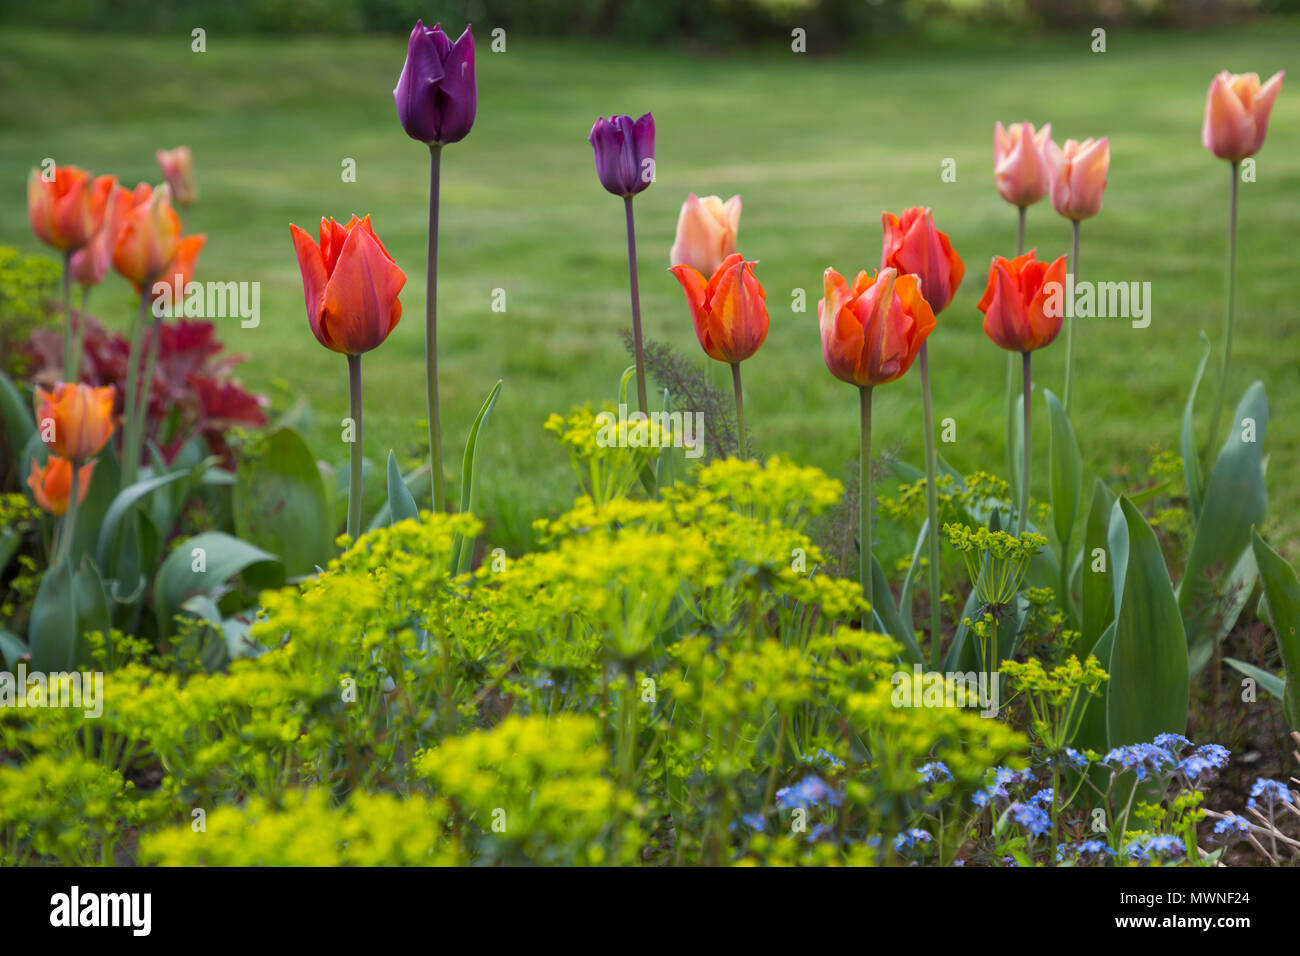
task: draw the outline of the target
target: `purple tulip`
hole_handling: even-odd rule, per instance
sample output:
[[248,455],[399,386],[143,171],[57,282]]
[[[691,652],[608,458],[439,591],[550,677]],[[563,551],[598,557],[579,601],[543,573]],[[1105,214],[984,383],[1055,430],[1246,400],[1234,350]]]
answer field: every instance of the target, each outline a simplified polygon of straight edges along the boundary
[[597,173],[604,188],[616,195],[626,197],[636,194],[648,187],[654,175],[655,130],[652,114],[646,113],[634,122],[629,115],[614,116],[610,119],[598,118],[588,137],[594,151]]
[[428,29],[418,20],[410,35],[407,57],[397,85],[393,92],[401,124],[411,138],[431,145],[458,142],[469,133],[476,117],[477,93],[474,66],[474,44],[470,26],[453,44],[438,24]]

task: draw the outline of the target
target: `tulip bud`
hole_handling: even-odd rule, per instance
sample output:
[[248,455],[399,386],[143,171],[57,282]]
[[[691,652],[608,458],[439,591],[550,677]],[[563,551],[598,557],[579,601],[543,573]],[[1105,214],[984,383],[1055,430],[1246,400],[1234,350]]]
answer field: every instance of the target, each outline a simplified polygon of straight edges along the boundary
[[995,124],[994,140],[994,171],[998,192],[1006,202],[1023,207],[1036,203],[1047,194],[1049,183],[1044,153],[1046,144],[1050,138],[1051,125],[1047,124],[1036,134],[1032,124],[1025,122],[1004,128],[1000,122]]
[[53,180],[47,181],[35,168],[30,172],[27,188],[27,205],[31,227],[41,241],[63,252],[75,251],[85,246],[101,229],[109,196],[116,182],[112,176],[102,176],[91,179],[90,174],[74,166],[55,166]]
[[469,25],[453,44],[438,24],[427,29],[419,19],[410,34],[406,61],[393,93],[401,125],[411,138],[430,145],[458,142],[470,132],[476,117],[477,99],[473,36]]
[[353,216],[345,226],[332,219],[321,219],[319,246],[303,229],[291,224],[290,228],[302,275],[307,315],[313,332],[322,345],[336,352],[357,356],[378,347],[394,329],[401,317],[401,306],[398,296],[407,279],[374,233],[368,216],[361,219]]
[[670,266],[686,265],[705,275],[712,275],[735,250],[742,202],[739,195],[734,196],[724,204],[718,196],[698,198],[692,192],[681,208],[674,243],[670,251]]
[[193,174],[192,154],[189,146],[180,146],[170,150],[157,150],[156,159],[163,176],[171,189],[175,202],[186,207],[198,199],[198,190]]
[[[31,473],[26,481],[37,505],[48,513],[57,516],[66,514],[71,494],[72,465],[68,460],[51,455],[44,467],[39,466],[34,459],[31,463]],[[78,507],[82,504],[89,489],[96,462],[91,462],[78,469]]]
[[614,195],[625,197],[637,194],[647,188],[654,178],[655,134],[654,120],[649,112],[634,121],[627,115],[612,116],[609,120],[598,118],[589,135],[589,142],[593,148],[596,168],[601,184]]
[[1079,221],[1095,216],[1101,210],[1103,193],[1106,186],[1110,154],[1107,136],[1098,140],[1088,139],[1082,142],[1067,140],[1063,148],[1048,140],[1046,155],[1051,188],[1051,201],[1057,212],[1070,220]]
[[1208,92],[1202,134],[1202,144],[1220,158],[1238,162],[1257,153],[1262,146],[1266,135],[1269,116],[1275,100],[1281,89],[1285,71],[1276,73],[1262,87],[1257,73],[1232,74],[1224,70],[1213,79]]
[[862,387],[885,384],[900,378],[911,367],[925,340],[936,325],[933,312],[921,293],[917,276],[901,275],[893,268],[882,268],[874,278],[860,271],[851,287],[835,269],[827,269],[824,275],[825,297],[819,302],[818,313],[824,359],[829,371],[840,380]]
[[765,291],[753,272],[755,262],[747,261],[739,254],[729,255],[706,282],[700,272],[688,265],[677,265],[670,270],[681,284],[686,295],[697,337],[706,354],[715,360],[731,364],[750,358],[764,343],[769,327],[769,318],[765,302]]
[[112,386],[93,388],[84,384],[60,383],[51,393],[38,385],[35,390],[35,414],[38,431],[52,453],[78,463],[84,462],[99,452],[108,441],[113,431],[113,409],[116,389]]
[[905,210],[901,219],[889,213],[882,214],[883,240],[881,268],[893,267],[900,275],[913,274],[919,279],[922,294],[935,315],[943,311],[952,300],[964,276],[965,266],[952,247],[948,236],[935,227],[931,209],[918,207]]
[[1030,252],[1011,260],[998,256],[993,260],[984,294],[977,306],[985,315],[983,328],[987,336],[1002,349],[1022,353],[1036,350],[1051,344],[1061,330],[1064,314],[1064,286],[1066,274],[1066,257],[1062,256],[1050,264],[1036,260],[1035,251]]

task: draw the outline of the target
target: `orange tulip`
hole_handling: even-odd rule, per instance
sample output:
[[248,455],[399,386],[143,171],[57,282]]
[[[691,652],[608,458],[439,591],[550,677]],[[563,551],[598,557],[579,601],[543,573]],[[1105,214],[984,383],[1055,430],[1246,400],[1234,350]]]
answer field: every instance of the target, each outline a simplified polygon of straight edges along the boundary
[[756,262],[747,261],[738,252],[727,257],[707,281],[701,273],[689,265],[677,265],[670,270],[680,282],[685,293],[698,339],[705,352],[713,359],[731,364],[750,358],[764,343],[769,327],[769,318],[765,301],[765,290],[754,274],[753,268]]
[[157,150],[156,159],[164,178],[170,187],[175,201],[182,206],[188,206],[198,199],[198,190],[194,180],[191,150],[186,146],[180,146],[170,150]]
[[1051,124],[1046,124],[1036,134],[1032,123],[1025,122],[1004,128],[999,121],[995,126],[994,139],[994,165],[995,179],[999,193],[1007,202],[1023,207],[1036,203],[1047,194],[1049,183],[1044,153],[1046,144],[1050,138]]
[[[38,506],[52,515],[61,516],[67,512],[71,490],[72,466],[68,460],[55,456],[50,456],[44,468],[40,467],[34,459],[31,464],[31,471],[27,483]],[[78,469],[78,507],[82,504],[88,491],[96,463],[92,461]]]
[[76,251],[86,245],[101,228],[109,195],[117,180],[110,176],[100,176],[92,179],[89,173],[74,166],[55,166],[53,181],[48,181],[34,168],[28,178],[27,197],[29,220],[36,235],[46,244],[64,252]]
[[1275,100],[1281,89],[1285,71],[1278,72],[1261,87],[1258,73],[1234,74],[1224,70],[1213,79],[1208,92],[1202,134],[1203,145],[1220,158],[1236,162],[1254,155],[1262,146],[1266,135],[1269,116]]
[[84,384],[59,383],[52,393],[39,386],[35,389],[36,422],[47,447],[56,455],[80,463],[94,456],[105,446],[113,431],[112,413],[116,389],[112,386],[93,388]]
[[113,244],[124,225],[126,217],[133,204],[132,192],[124,187],[114,184],[106,204],[105,214],[101,228],[87,244],[73,254],[70,265],[73,279],[84,287],[92,287],[103,281],[112,259]]
[[1012,260],[996,256],[991,266],[987,286],[977,307],[985,314],[983,329],[990,339],[1002,348],[1016,352],[1030,352],[1047,346],[1055,339],[1062,327],[1066,257],[1062,256],[1050,264],[1035,260],[1035,251],[1031,251]]
[[922,294],[936,315],[949,305],[964,276],[964,264],[951,245],[948,236],[936,228],[930,208],[914,207],[904,211],[901,219],[887,212],[882,215],[883,239],[881,268],[893,267],[900,275],[915,274],[920,281]]
[[1106,185],[1110,155],[1107,136],[1098,140],[1088,139],[1082,142],[1067,140],[1063,148],[1049,140],[1045,151],[1051,187],[1051,203],[1059,214],[1076,222],[1096,216],[1102,206],[1102,197]]
[[724,202],[717,196],[697,197],[692,192],[681,208],[674,243],[670,251],[670,266],[687,265],[705,275],[712,275],[726,259],[735,252],[742,203],[739,194]]
[[312,330],[322,345],[334,351],[351,355],[359,355],[380,346],[401,318],[401,305],[398,298],[407,278],[372,230],[369,216],[359,219],[354,215],[345,226],[332,219],[321,219],[319,245],[303,230],[292,224],[290,228],[302,275],[307,313]]
[[831,373],[842,381],[859,386],[873,386],[893,382],[907,372],[936,323],[933,312],[921,293],[919,281],[914,274],[900,275],[895,268],[882,268],[874,278],[861,271],[851,286],[835,269],[827,269],[824,275],[825,297],[819,302],[818,311],[824,361]]
[[181,222],[171,204],[170,188],[164,185],[155,189],[142,182],[132,194],[133,205],[127,213],[123,227],[114,241],[113,252],[113,263],[116,269],[139,289],[146,289],[157,279],[165,275],[180,242]]
[[169,297],[173,316],[180,314],[185,294],[185,287],[194,273],[197,258],[206,241],[206,234],[183,237],[177,245],[176,251],[164,272],[160,276],[150,287],[155,302],[166,293]]

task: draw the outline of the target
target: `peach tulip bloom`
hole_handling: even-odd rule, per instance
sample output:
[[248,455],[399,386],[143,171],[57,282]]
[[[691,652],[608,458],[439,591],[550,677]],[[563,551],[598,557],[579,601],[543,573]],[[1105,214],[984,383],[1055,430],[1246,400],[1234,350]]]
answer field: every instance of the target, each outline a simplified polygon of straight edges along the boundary
[[895,268],[882,268],[874,278],[861,271],[850,286],[835,269],[827,269],[824,275],[825,297],[819,302],[818,313],[824,360],[829,371],[842,381],[859,386],[874,386],[895,381],[908,371],[936,323],[933,312],[921,293],[916,275],[900,275]]
[[95,286],[102,282],[111,264],[113,245],[125,222],[126,217],[133,204],[132,192],[124,187],[115,184],[107,202],[102,227],[88,243],[72,255],[70,266],[73,279],[80,285],[87,288]]
[[29,175],[27,187],[27,204],[30,224],[37,237],[50,246],[65,253],[81,249],[101,230],[109,195],[117,180],[111,176],[91,177],[89,173],[75,166],[55,166],[53,179],[49,181],[34,168]]
[[139,289],[151,286],[154,281],[164,275],[176,252],[180,242],[181,225],[179,217],[171,205],[170,187],[164,184],[156,189],[142,182],[132,193],[133,205],[127,213],[123,227],[114,241],[112,257],[115,269]]
[[[48,513],[57,516],[66,515],[71,494],[72,466],[68,460],[51,455],[43,468],[33,459],[27,483],[38,506]],[[92,462],[78,469],[78,506],[83,504],[90,485],[96,463]]]
[[1276,73],[1262,87],[1257,73],[1233,74],[1225,70],[1213,79],[1208,90],[1202,134],[1202,144],[1220,158],[1236,162],[1254,155],[1262,147],[1266,134],[1269,115],[1282,86],[1284,71]]
[[706,354],[717,361],[733,364],[751,357],[764,343],[769,327],[769,318],[765,300],[765,291],[753,272],[755,262],[747,261],[738,253],[727,257],[706,282],[703,275],[690,265],[682,264],[674,266],[671,270],[683,287],[691,313],[697,337]]
[[718,196],[697,197],[692,192],[682,206],[677,225],[675,241],[670,251],[670,266],[686,265],[707,276],[713,275],[719,267],[736,249],[739,219],[742,205],[741,197],[737,194],[724,203]]
[[1003,199],[1014,205],[1025,207],[1040,201],[1048,193],[1049,183],[1044,152],[1046,144],[1050,139],[1051,124],[1046,124],[1036,134],[1032,123],[1024,122],[1006,128],[998,121],[994,133],[994,172],[998,190]]
[[1062,148],[1049,139],[1045,150],[1051,187],[1051,200],[1056,211],[1068,219],[1079,221],[1096,216],[1102,206],[1102,197],[1107,181],[1110,154],[1107,136],[1097,140],[1090,138],[1081,142],[1068,139]]
[[43,440],[53,454],[80,463],[96,455],[109,440],[114,428],[112,415],[115,397],[115,387],[110,385],[96,388],[83,384],[60,383],[50,392],[38,385],[35,390],[35,421]]
[[1001,348],[1015,352],[1029,352],[1048,346],[1058,335],[1063,323],[1064,286],[1066,274],[1066,257],[1062,256],[1050,264],[1036,260],[1033,250],[1012,260],[1000,256],[993,259],[984,293],[976,308],[985,313],[983,328],[987,336]]

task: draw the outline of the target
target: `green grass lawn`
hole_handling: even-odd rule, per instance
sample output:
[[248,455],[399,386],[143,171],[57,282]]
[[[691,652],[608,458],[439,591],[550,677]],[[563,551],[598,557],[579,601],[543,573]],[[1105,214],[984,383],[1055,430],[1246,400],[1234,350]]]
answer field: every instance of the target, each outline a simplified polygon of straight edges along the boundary
[[[1258,161],[1258,181],[1242,187],[1238,320],[1228,409],[1255,377],[1268,386],[1271,520],[1296,551],[1300,454],[1300,277],[1295,254],[1300,207],[1300,22],[1269,22],[1238,34],[1187,37],[1111,32],[1107,54],[1091,54],[1087,36],[936,43],[914,51],[903,38],[829,59],[775,49],[724,56],[510,39],[508,53],[493,54],[480,30],[478,120],[470,137],[444,151],[440,317],[445,455],[455,471],[472,416],[497,377],[506,382],[486,438],[482,511],[493,521],[489,545],[521,546],[531,520],[572,500],[572,477],[565,454],[540,428],[548,412],[611,397],[628,360],[619,334],[629,326],[622,204],[598,185],[586,136],[597,114],[654,112],[658,131],[657,182],[637,199],[644,330],[703,363],[680,288],[666,270],[678,207],[688,192],[744,195],[740,250],[759,261],[773,322],[766,346],[745,366],[747,419],[763,453],[782,451],[841,476],[856,453],[856,395],[824,370],[814,315],[826,266],[849,272],[878,266],[881,211],[928,204],[968,265],[967,279],[930,340],[936,420],[955,419],[958,441],[939,450],[960,470],[1002,469],[1004,354],[985,338],[976,306],[992,255],[1014,253],[1015,214],[992,186],[991,143],[994,120],[1051,122],[1057,139],[1110,135],[1113,159],[1103,213],[1083,226],[1082,278],[1151,282],[1154,314],[1149,329],[1113,319],[1078,320],[1075,426],[1090,473],[1139,481],[1154,443],[1176,450],[1181,411],[1205,330],[1218,345],[1222,320],[1228,167],[1199,145],[1205,90],[1215,71],[1291,71]],[[308,328],[288,224],[366,213],[408,277],[402,322],[383,348],[365,357],[366,455],[380,464],[390,446],[409,464],[424,454],[423,318],[427,151],[402,133],[390,95],[405,54],[405,38],[281,39],[208,36],[208,53],[191,54],[188,38],[9,33],[0,38],[0,181],[5,183],[0,242],[38,252],[23,211],[26,172],[47,156],[134,182],[158,179],[153,150],[187,142],[193,149],[203,198],[186,218],[186,231],[208,233],[197,279],[262,282],[261,327],[241,330],[237,318],[218,323],[223,341],[249,357],[241,377],[284,409],[304,395],[315,410],[309,438],[318,457],[344,461],[338,422],[347,412],[345,360],[318,345]],[[919,463],[922,437],[916,374],[877,392],[876,439]],[[1030,210],[1027,241],[1047,257],[1068,251],[1069,226],[1044,202]],[[125,283],[113,277],[92,297],[93,309],[122,329],[132,311]],[[1065,337],[1035,358],[1037,384],[1062,392]],[[1045,492],[1046,415],[1035,397],[1036,488]],[[1207,429],[1218,353],[1203,390],[1198,424]],[[806,290],[808,312],[791,312],[793,290]],[[357,182],[341,182],[343,159],[356,160]],[[956,182],[940,181],[944,159],[956,160]],[[496,288],[507,294],[505,313],[491,310]]]

